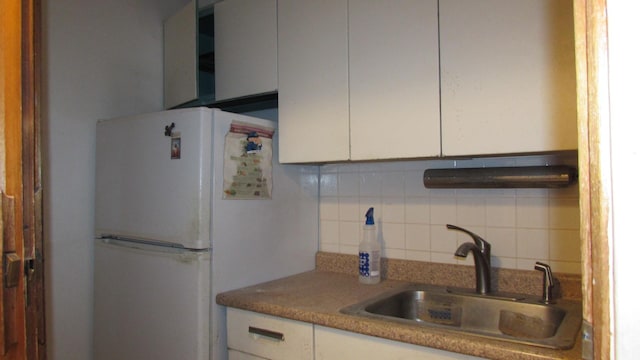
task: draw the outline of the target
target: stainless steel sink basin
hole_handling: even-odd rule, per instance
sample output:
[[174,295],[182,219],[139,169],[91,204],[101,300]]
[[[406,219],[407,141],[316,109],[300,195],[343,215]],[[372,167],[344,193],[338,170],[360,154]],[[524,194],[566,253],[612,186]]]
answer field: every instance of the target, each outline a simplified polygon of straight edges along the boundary
[[414,325],[418,327],[434,327],[502,340],[557,349],[567,349],[573,347],[581,324],[581,303],[572,301],[559,300],[554,304],[539,303],[537,298],[520,295],[478,295],[466,289],[457,289],[424,285],[413,285],[342,309],[342,313]]

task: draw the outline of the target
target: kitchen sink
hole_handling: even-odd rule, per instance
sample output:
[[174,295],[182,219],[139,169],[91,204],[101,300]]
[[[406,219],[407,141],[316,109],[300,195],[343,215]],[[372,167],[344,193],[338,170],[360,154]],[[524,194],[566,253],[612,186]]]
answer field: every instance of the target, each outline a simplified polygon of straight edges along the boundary
[[581,304],[576,301],[560,300],[552,304],[545,304],[532,296],[516,294],[494,294],[480,295],[465,289],[460,289],[426,285],[412,285],[405,288],[381,295],[342,309],[342,313],[423,327],[438,328],[507,341],[556,349],[568,349],[573,347],[582,321]]

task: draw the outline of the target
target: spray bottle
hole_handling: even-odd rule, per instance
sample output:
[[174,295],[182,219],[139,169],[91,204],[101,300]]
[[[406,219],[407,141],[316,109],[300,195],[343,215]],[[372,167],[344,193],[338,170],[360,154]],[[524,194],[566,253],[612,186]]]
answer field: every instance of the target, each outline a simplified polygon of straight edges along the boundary
[[362,240],[359,245],[359,281],[364,284],[376,284],[380,282],[380,245],[377,240],[377,234],[373,216],[374,209],[371,206],[366,213],[366,220],[363,229],[363,233]]

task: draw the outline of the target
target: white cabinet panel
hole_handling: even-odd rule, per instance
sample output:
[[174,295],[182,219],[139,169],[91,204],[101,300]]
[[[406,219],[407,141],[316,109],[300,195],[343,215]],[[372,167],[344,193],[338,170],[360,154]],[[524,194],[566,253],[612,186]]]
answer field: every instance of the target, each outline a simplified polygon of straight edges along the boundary
[[234,350],[229,350],[228,355],[228,359],[231,360],[264,360],[264,358],[255,356],[253,355]]
[[231,308],[227,308],[227,336],[229,349],[257,356],[275,360],[298,360],[313,359],[313,328],[312,324]]
[[197,66],[197,22],[196,1],[192,0],[179,11],[164,22],[164,107],[167,109],[198,98]]
[[380,360],[396,359],[409,360],[422,360],[426,359],[435,360],[462,360],[481,359],[481,358],[409,344],[388,340],[373,337],[319,326],[315,326],[315,360],[332,360],[355,359]]
[[285,163],[347,160],[349,156],[349,98],[348,75],[347,20],[347,0],[278,0],[278,75],[280,150],[280,161]]
[[281,162],[304,162],[387,159],[440,155],[437,13],[437,2],[433,0],[426,1],[404,0],[394,2],[362,0],[303,1],[281,0],[278,4],[278,17],[279,109]]
[[349,67],[351,156],[352,160],[384,159],[438,156],[440,152],[439,71],[438,38],[438,6],[436,0],[349,0]]
[[442,101],[442,139],[443,155],[514,153],[577,149],[574,46],[573,39],[572,0],[440,0],[440,14]]
[[215,92],[216,100],[221,100],[274,91],[277,89],[277,37],[276,0],[225,0],[215,4],[214,9],[215,57]]
[[572,7],[570,0],[440,0],[400,0],[392,2],[381,0],[334,0],[326,2],[282,0],[278,3],[279,86],[281,162],[311,162],[529,153],[577,149]]

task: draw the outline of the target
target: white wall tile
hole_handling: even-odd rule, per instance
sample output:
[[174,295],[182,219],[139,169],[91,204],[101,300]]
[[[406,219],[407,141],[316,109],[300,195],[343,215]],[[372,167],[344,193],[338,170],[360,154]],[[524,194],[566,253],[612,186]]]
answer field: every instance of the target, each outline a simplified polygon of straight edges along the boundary
[[[534,270],[535,268],[535,263],[540,260],[533,259],[519,258],[518,257],[516,265],[516,268],[520,270]],[[556,271],[556,269],[552,268],[552,271]],[[546,263],[551,266],[548,262],[544,262]],[[541,278],[542,280],[542,276],[541,274]]]
[[394,171],[392,172],[384,172],[380,173],[382,178],[382,186],[381,193],[383,197],[404,197],[404,172]]
[[430,212],[429,199],[420,197],[407,197],[404,203],[405,209],[405,220],[407,224],[430,224]]
[[320,220],[326,220],[331,221],[336,220],[340,220],[339,213],[339,202],[338,197],[324,197],[320,199],[319,209],[320,213]]
[[517,255],[517,245],[516,232],[515,228],[503,228],[487,227],[484,235],[480,236],[491,244],[491,251],[493,256],[508,257],[515,258]]
[[431,224],[454,224],[457,222],[456,211],[456,206],[455,197],[450,197],[430,196],[430,218]]
[[338,245],[340,241],[340,221],[322,220],[320,224],[320,243],[325,244]]
[[429,195],[428,189],[424,188],[423,177],[424,168],[421,170],[411,170],[406,172],[404,182],[405,180],[405,195],[408,197],[425,197]]
[[339,242],[341,246],[345,245],[356,246],[356,248],[360,241],[360,231],[359,233],[360,224],[355,222],[347,222],[341,221],[339,227],[340,240]]
[[382,177],[379,173],[375,172],[367,172],[365,173],[361,173],[360,176],[359,192],[360,196],[375,197],[381,196],[382,188]]
[[543,261],[549,258],[549,231],[546,229],[517,229],[517,257],[527,259],[539,259]]
[[382,235],[383,243],[382,241],[382,246],[387,249],[406,249],[405,238],[405,224],[383,223],[380,228]]
[[550,242],[549,240],[550,245],[549,256],[550,259],[559,261],[563,260],[568,261],[580,261],[580,253],[576,253],[574,249],[579,248],[580,244],[579,235],[579,230],[550,230],[549,232]]
[[492,264],[491,262],[492,267],[505,268],[516,269],[517,267],[517,263],[518,259],[516,258],[504,257],[498,257],[492,256]]
[[405,223],[405,203],[404,198],[384,198],[382,206],[382,220],[386,223]]
[[458,246],[457,236],[456,231],[449,230],[443,225],[431,225],[430,229],[431,235],[430,239],[431,249],[432,252],[442,252],[449,253],[453,255],[456,250]]
[[489,227],[509,227],[514,228],[516,225],[516,200],[515,196],[500,196],[496,197],[486,197],[486,225]]
[[421,261],[426,262],[430,261],[430,253],[427,251],[407,250],[406,251],[406,260]]
[[320,175],[320,197],[331,196],[338,196],[338,178],[337,173],[325,173]]
[[340,244],[338,252],[344,254],[357,255],[358,253],[358,246],[354,245],[346,245]]
[[469,196],[458,196],[456,204],[456,224],[459,226],[484,226],[486,223],[486,209],[484,199],[483,197]]
[[579,262],[554,261],[553,261],[553,260],[548,263],[552,268],[552,272],[565,273],[570,273],[577,274],[581,273],[582,269],[581,268],[582,264]]
[[320,247],[320,251],[326,252],[330,252],[341,253],[339,244],[333,244],[325,243],[321,243],[319,249]]
[[453,256],[453,253],[445,252],[433,252],[432,250],[431,255],[431,260],[432,262],[441,263],[452,264],[456,264],[458,263],[457,258]]
[[359,185],[360,181],[359,174],[350,172],[338,172],[338,195],[342,197],[343,196],[359,196]]
[[518,197],[516,201],[516,225],[520,228],[536,228],[545,229],[549,227],[549,215],[548,199],[545,197]]
[[356,253],[366,210],[374,206],[374,216],[384,242],[384,257],[472,265],[472,260],[457,260],[453,255],[458,245],[471,240],[466,234],[446,229],[445,224],[458,225],[478,234],[492,244],[492,265],[498,267],[530,270],[536,261],[546,262],[554,267],[555,272],[580,273],[578,186],[560,189],[425,189],[422,183],[422,174],[425,168],[541,165],[552,163],[555,158],[548,156],[527,157],[453,160],[435,160],[396,162],[335,164],[322,166],[320,170],[320,211],[321,223],[320,248],[346,253]]
[[580,225],[579,208],[579,204],[576,199],[568,198],[557,198],[553,197],[549,199],[549,227],[552,229],[571,229],[578,230]]
[[430,250],[430,225],[414,224],[406,224],[405,229],[406,248],[409,250],[415,250],[426,251]]
[[406,250],[402,249],[392,249],[384,248],[382,254],[383,252],[383,257],[394,259],[406,259]]
[[360,214],[359,200],[357,197],[340,197],[338,206],[339,210],[339,220],[349,222],[354,221],[358,222],[361,218]]

